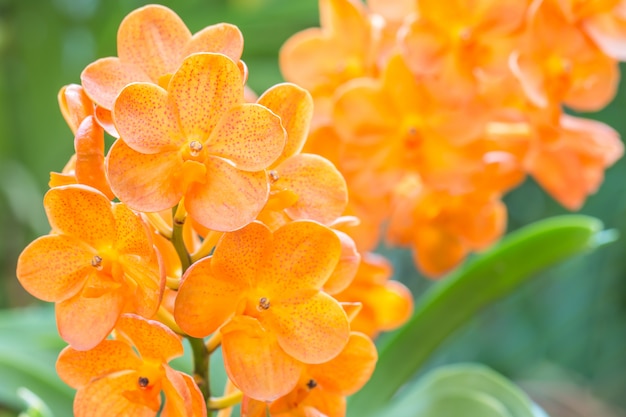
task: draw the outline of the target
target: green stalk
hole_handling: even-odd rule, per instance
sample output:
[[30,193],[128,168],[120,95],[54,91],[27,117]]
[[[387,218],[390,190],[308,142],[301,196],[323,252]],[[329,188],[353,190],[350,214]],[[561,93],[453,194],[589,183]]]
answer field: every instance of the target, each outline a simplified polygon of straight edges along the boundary
[[372,378],[364,388],[350,399],[347,415],[363,417],[381,415],[380,411],[400,388],[415,375],[446,338],[488,305],[512,292],[541,270],[578,253],[590,251],[617,238],[613,231],[601,231],[602,223],[594,218],[581,215],[567,215],[548,219],[532,224],[505,237],[500,243],[435,284],[417,301],[414,314],[407,324],[389,337],[379,350],[379,360]]

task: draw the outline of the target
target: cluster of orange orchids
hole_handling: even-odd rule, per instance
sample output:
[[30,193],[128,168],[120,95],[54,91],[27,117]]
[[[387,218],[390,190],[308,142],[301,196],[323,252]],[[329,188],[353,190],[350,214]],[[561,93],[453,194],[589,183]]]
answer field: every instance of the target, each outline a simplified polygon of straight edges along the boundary
[[[53,172],[44,205],[52,231],[31,243],[18,258],[17,275],[23,287],[37,298],[55,303],[59,334],[69,345],[58,357],[57,372],[76,391],[75,416],[205,416],[219,409],[219,417],[229,416],[237,403],[244,417],[344,417],[347,397],[366,383],[378,358],[372,337],[403,324],[412,313],[412,295],[402,284],[391,280],[391,263],[373,252],[384,231],[387,243],[412,247],[417,267],[427,276],[438,277],[460,264],[467,254],[491,246],[505,231],[506,211],[500,197],[530,174],[562,205],[576,210],[602,182],[604,170],[622,155],[623,148],[616,131],[601,123],[564,114],[563,105],[578,111],[598,111],[614,97],[619,77],[617,60],[626,58],[626,1],[531,0],[369,0],[320,0],[321,27],[295,34],[281,49],[280,66],[286,80],[258,96],[246,86],[248,70],[241,58],[244,38],[237,27],[222,22],[193,34],[169,8],[153,5],[134,10],[120,23],[116,56],[96,60],[82,71],[81,84],[64,86],[58,95],[61,111],[74,135],[75,153],[61,172]],[[208,367],[210,355],[220,348],[228,378],[225,388],[211,386]],[[184,339],[193,356],[193,372],[190,376],[167,364],[185,353]],[[105,133],[116,139],[106,150]]]

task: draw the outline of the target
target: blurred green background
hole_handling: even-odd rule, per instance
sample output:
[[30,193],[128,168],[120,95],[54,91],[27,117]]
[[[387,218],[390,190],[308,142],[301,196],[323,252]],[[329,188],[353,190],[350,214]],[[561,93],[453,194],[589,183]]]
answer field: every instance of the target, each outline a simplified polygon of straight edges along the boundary
[[[128,12],[148,2],[133,0],[0,0],[0,214],[0,376],[0,416],[14,415],[10,410],[20,406],[11,391],[18,374],[3,370],[22,363],[29,366],[32,378],[24,380],[34,392],[51,403],[57,416],[70,415],[71,393],[68,388],[50,389],[50,384],[56,384],[52,366],[57,351],[63,346],[56,337],[51,308],[44,315],[28,310],[16,310],[36,303],[17,283],[14,270],[17,257],[26,244],[49,230],[41,203],[51,169],[59,172],[73,151],[71,133],[59,112],[56,95],[62,85],[79,82],[79,74],[87,64],[100,57],[115,55],[115,34],[121,20]],[[479,361],[518,381],[555,416],[619,416],[626,408],[626,238],[592,254],[569,261],[546,272],[516,294],[489,308],[453,337],[433,359],[429,366],[460,361]],[[249,84],[257,93],[282,80],[277,65],[277,49],[292,34],[304,28],[318,25],[317,0],[191,0],[160,2],[174,9],[194,33],[210,24],[225,21],[239,25],[245,37],[244,59],[250,70]],[[582,212],[597,217],[626,236],[626,162],[622,160],[607,172],[606,181],[598,194],[589,199]],[[509,229],[513,230],[542,218],[567,212],[548,197],[531,179],[505,198],[510,211]],[[384,249],[397,266],[396,278],[404,280],[418,296],[430,284],[415,273],[409,254],[405,251]],[[621,88],[614,102],[602,112],[589,116],[607,123],[626,134],[626,90]],[[38,371],[45,375],[37,380]]]

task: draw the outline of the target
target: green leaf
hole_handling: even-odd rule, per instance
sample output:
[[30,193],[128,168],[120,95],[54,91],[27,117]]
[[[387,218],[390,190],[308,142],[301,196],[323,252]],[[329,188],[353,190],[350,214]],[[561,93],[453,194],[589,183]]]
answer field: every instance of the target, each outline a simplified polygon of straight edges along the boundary
[[389,401],[399,388],[407,382],[421,367],[430,356],[451,333],[469,320],[484,307],[512,292],[539,271],[573,255],[592,250],[617,238],[613,231],[602,231],[602,223],[594,218],[582,215],[565,215],[540,221],[510,234],[499,243],[434,285],[416,303],[414,315],[406,325],[388,337],[379,349],[379,360],[372,378],[364,388],[350,399],[347,415],[364,417],[374,415]]
[[546,417],[545,413],[530,400],[527,395],[506,378],[484,366],[472,364],[459,364],[439,368],[428,374],[422,379],[400,399],[384,410],[380,415],[388,415],[397,417]]

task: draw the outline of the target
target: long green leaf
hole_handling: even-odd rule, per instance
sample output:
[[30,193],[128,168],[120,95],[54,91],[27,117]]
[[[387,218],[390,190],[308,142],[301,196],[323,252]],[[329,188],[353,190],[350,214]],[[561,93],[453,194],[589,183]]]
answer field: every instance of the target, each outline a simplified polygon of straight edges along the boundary
[[379,351],[379,359],[376,370],[367,385],[350,400],[348,411],[349,415],[363,417],[375,415],[391,398],[420,368],[441,343],[455,330],[469,320],[484,307],[510,293],[532,277],[536,272],[576,254],[591,250],[616,238],[612,231],[602,231],[603,224],[597,219],[582,215],[566,215],[543,220],[512,233],[495,246],[433,286],[417,303],[414,314],[408,323],[388,338]]

